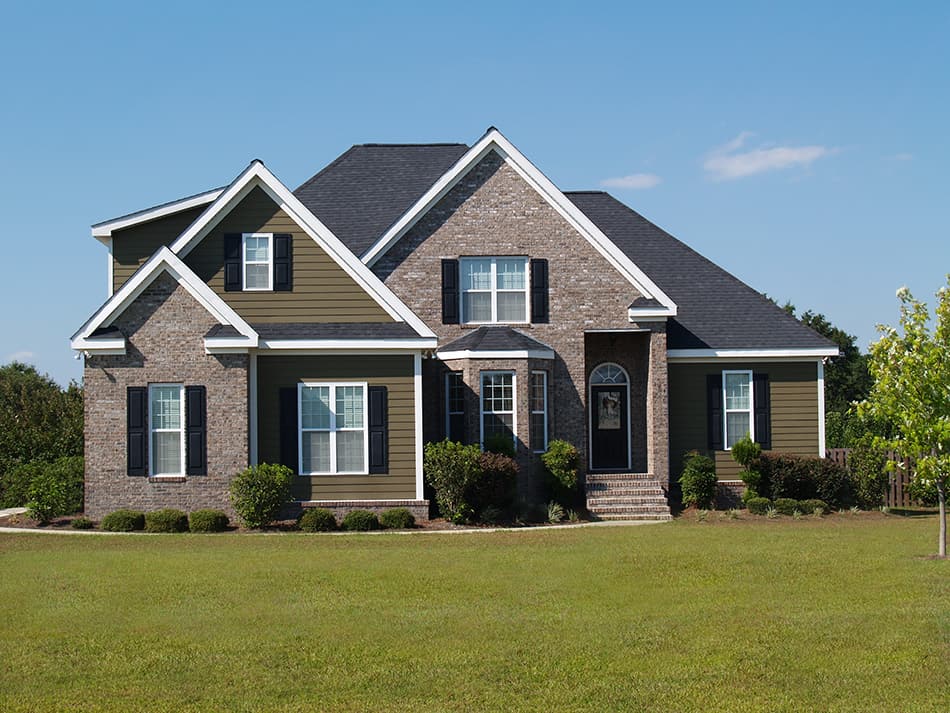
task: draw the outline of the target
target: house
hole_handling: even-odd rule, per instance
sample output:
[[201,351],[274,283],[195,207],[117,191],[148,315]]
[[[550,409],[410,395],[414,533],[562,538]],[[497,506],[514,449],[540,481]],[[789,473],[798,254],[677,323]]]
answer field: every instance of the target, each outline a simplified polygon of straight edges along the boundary
[[345,509],[407,506],[423,519],[429,511],[422,475],[423,444],[444,438],[480,443],[492,438],[512,438],[520,467],[519,494],[530,501],[544,498],[539,455],[554,438],[570,441],[580,450],[589,509],[601,517],[669,517],[667,501],[684,453],[694,448],[714,455],[724,495],[738,490],[737,472],[728,448],[747,432],[766,449],[813,455],[824,454],[823,361],[838,349],[753,290],[605,192],[562,192],[494,127],[473,144],[357,145],[292,192],[256,159],[229,185],[94,225],[93,236],[108,246],[108,299],[73,336],[71,346],[85,355],[86,509],[95,518],[117,507],[228,509],[228,481],[250,463],[282,462],[297,474],[293,493],[300,505]]

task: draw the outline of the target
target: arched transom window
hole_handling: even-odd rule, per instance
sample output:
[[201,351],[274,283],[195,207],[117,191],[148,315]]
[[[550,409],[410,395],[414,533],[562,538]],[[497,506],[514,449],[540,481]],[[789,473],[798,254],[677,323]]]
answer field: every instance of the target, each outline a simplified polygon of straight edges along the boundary
[[617,365],[612,363],[608,363],[598,366],[591,375],[590,384],[626,384],[628,381],[627,375],[624,369]]

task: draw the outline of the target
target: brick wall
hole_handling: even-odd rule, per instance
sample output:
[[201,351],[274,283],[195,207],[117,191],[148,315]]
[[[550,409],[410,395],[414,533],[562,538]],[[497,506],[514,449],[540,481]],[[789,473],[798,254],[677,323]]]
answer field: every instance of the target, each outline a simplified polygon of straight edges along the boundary
[[[86,514],[97,519],[121,506],[144,510],[172,507],[188,511],[208,507],[221,509],[233,516],[227,495],[231,477],[247,467],[248,359],[247,355],[206,355],[202,336],[216,323],[206,310],[165,272],[153,281],[114,324],[128,337],[127,355],[87,357],[84,372],[85,412]],[[170,480],[144,477],[131,477],[126,474],[126,388],[163,382],[205,386],[207,395],[207,475]]]

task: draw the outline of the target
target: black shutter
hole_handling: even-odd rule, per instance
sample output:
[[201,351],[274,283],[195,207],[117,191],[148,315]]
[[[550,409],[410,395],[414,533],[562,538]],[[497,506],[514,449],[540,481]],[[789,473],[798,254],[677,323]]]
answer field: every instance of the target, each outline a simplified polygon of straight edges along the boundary
[[707,375],[707,415],[708,447],[710,451],[723,450],[724,446],[723,439],[723,429],[722,374]]
[[549,323],[548,274],[548,261],[544,259],[530,259],[531,279],[531,323]]
[[147,387],[127,387],[127,475],[132,476],[147,476],[146,452],[147,432]]
[[273,239],[274,244],[273,281],[273,291],[292,291],[292,234],[274,234]]
[[769,374],[755,373],[753,379],[754,423],[755,440],[765,450],[771,450],[770,386],[769,388]]
[[368,391],[369,413],[368,423],[369,443],[369,474],[388,473],[388,403],[387,386],[369,386]]
[[224,278],[226,291],[242,291],[242,234],[225,234],[224,239]]
[[186,408],[186,476],[207,475],[207,450],[206,391],[204,386],[187,386],[185,390]]
[[459,306],[459,261],[452,259],[442,259],[442,324],[456,324],[460,323]]
[[280,462],[292,470],[295,474],[299,472],[298,453],[298,392],[296,387],[279,389],[279,417],[280,439]]

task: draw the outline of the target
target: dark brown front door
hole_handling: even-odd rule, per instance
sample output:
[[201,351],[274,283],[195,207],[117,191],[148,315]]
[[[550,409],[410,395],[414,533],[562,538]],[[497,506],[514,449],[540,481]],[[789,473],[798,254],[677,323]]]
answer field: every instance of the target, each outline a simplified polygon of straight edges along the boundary
[[591,387],[591,465],[593,470],[626,470],[629,466],[629,433],[627,396],[626,385],[597,385]]

